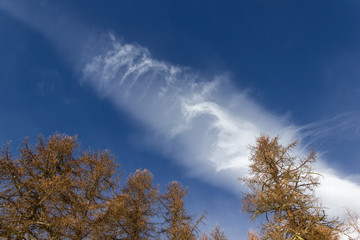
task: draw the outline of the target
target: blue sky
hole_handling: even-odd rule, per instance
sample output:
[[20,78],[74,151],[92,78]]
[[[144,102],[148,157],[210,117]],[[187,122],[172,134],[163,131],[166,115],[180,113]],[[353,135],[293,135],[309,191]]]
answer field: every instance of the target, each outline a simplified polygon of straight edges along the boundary
[[301,139],[297,154],[303,154],[313,147],[319,154],[318,171],[325,176],[318,194],[333,215],[341,215],[344,204],[360,211],[360,205],[355,201],[360,195],[359,157],[360,129],[360,71],[358,66],[360,61],[360,5],[355,1],[267,1],[263,0],[235,1],[147,1],[143,0],[73,1],[20,1],[0,0],[0,112],[0,140],[2,144],[11,139],[16,147],[26,135],[33,139],[39,134],[48,135],[56,132],[78,135],[84,147],[90,146],[96,149],[110,148],[128,173],[138,168],[149,168],[155,176],[155,181],[163,186],[174,178],[189,187],[188,208],[199,213],[206,208],[208,215],[206,230],[218,221],[232,239],[244,239],[250,224],[247,215],[240,212],[240,195],[238,191],[243,190],[236,178],[247,173],[248,147],[260,133],[280,136],[284,144]]

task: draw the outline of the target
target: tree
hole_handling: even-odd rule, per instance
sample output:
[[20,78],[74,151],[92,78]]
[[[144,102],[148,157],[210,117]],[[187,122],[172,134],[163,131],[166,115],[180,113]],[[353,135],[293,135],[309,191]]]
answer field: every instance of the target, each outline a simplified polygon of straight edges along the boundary
[[250,230],[248,233],[248,240],[259,240],[258,236],[257,235],[254,231]]
[[356,240],[360,239],[360,215],[352,209],[346,208],[345,233],[351,240]]
[[[277,137],[271,139],[267,136],[261,136],[256,140],[256,145],[251,147],[250,166],[250,176],[239,179],[248,186],[250,192],[243,194],[243,210],[251,214],[254,219],[264,215],[267,222],[262,226],[260,239],[297,239],[301,240],[306,239],[339,239],[339,222],[333,219],[329,220],[324,210],[321,206],[318,200],[314,195],[314,190],[319,184],[319,179],[320,175],[313,170],[313,165],[316,159],[316,154],[312,151],[304,158],[292,155],[292,151],[295,147],[297,143],[295,142],[285,147],[279,144]],[[256,236],[252,234],[253,239]]]
[[111,191],[117,186],[119,174],[113,158],[108,151],[100,152],[79,152],[80,145],[76,137],[70,137],[65,135],[55,134],[46,140],[41,136],[33,147],[29,143],[28,139],[24,141],[18,156],[13,156],[8,145],[2,148],[0,160],[0,236],[9,239],[83,239],[94,235],[98,226],[102,224],[99,217],[104,210]]
[[157,228],[158,223],[154,222],[157,215],[157,210],[156,206],[158,199],[158,187],[154,187],[152,182],[153,178],[152,174],[148,170],[144,170],[136,170],[136,172],[128,177],[126,185],[122,190],[120,194],[115,197],[109,204],[107,215],[112,233],[111,239],[125,239],[132,240],[149,239],[156,236],[159,232]]
[[212,232],[210,233],[210,237],[211,236],[213,240],[226,240],[228,239],[225,234],[223,230],[222,232],[220,229],[220,226],[217,224],[214,228]]
[[210,233],[210,236],[206,234],[203,234],[200,238],[200,240],[226,240],[228,239],[224,232],[220,230],[220,227],[217,223],[214,228]]
[[1,148],[0,155],[0,239],[59,239],[80,240],[87,239],[128,240],[163,239],[161,234],[165,231],[169,239],[192,240],[197,238],[198,226],[204,219],[204,215],[197,219],[187,213],[184,207],[183,199],[188,191],[179,183],[173,182],[168,185],[166,193],[160,194],[157,186],[153,186],[153,175],[147,170],[138,170],[129,176],[124,186],[119,185],[121,174],[113,156],[107,151],[81,151],[79,142],[76,137],[72,137],[65,135],[55,134],[46,139],[40,136],[33,146],[27,138],[22,144],[17,154],[13,154],[8,144]]
[[198,225],[204,220],[204,214],[199,218],[195,220],[193,216],[189,215],[186,211],[184,207],[184,198],[186,195],[188,190],[176,181],[174,181],[167,185],[167,192],[161,196],[160,200],[161,204],[164,209],[163,217],[165,221],[165,226],[163,230],[169,239],[174,240],[180,240],[195,239],[198,231]]

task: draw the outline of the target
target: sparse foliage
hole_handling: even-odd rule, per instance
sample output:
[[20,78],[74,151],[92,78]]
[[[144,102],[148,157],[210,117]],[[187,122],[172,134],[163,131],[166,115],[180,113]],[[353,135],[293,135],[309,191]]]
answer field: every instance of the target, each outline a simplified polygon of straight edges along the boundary
[[153,185],[153,177],[149,170],[138,170],[129,176],[124,186],[120,185],[120,173],[112,155],[108,151],[98,152],[89,151],[85,152],[80,151],[80,145],[76,137],[72,137],[65,135],[56,134],[46,139],[40,136],[33,147],[28,140],[24,141],[17,155],[13,154],[10,150],[9,144],[2,147],[0,155],[0,239],[66,239],[77,240],[88,239],[129,240],[162,239],[164,231],[167,239],[191,240],[197,238],[199,224],[204,220],[204,215],[197,219],[187,213],[184,207],[183,199],[188,191],[179,183],[173,182],[167,186],[167,193],[159,194],[158,187]]
[[217,223],[214,228],[210,233],[209,235],[207,234],[203,234],[200,238],[200,240],[226,240],[228,239],[224,232],[220,230],[220,227]]
[[346,208],[346,209],[345,230],[347,235],[348,235],[350,240],[359,240],[360,238],[360,215],[352,209]]
[[34,147],[30,145],[28,140],[25,140],[18,156],[13,156],[8,145],[3,148],[0,157],[0,199],[1,213],[0,236],[10,239],[58,239],[62,238],[73,239],[83,239],[93,234],[100,223],[98,217],[104,209],[109,194],[116,186],[116,165],[108,151],[95,153],[89,152],[79,153],[79,144],[76,138],[63,135],[55,134],[47,140],[40,136]]
[[248,240],[259,240],[258,236],[257,235],[254,231],[250,230],[248,233]]
[[108,207],[103,217],[106,223],[101,231],[101,239],[126,239],[130,240],[149,239],[158,235],[158,223],[155,222],[155,217],[158,213],[156,209],[156,204],[158,200],[158,188],[153,186],[152,180],[153,178],[152,174],[147,170],[141,170],[139,169],[128,177],[126,184],[119,194],[116,194],[116,196],[108,202]]
[[228,239],[225,234],[223,230],[222,232],[220,229],[220,226],[217,224],[214,228],[212,232],[211,231],[210,235],[212,239],[213,240],[226,240]]
[[[306,239],[338,239],[339,223],[335,220],[329,220],[325,212],[314,195],[314,190],[319,184],[319,174],[313,170],[313,164],[316,159],[315,153],[312,151],[307,157],[303,158],[292,155],[292,151],[296,145],[296,142],[284,147],[278,143],[278,137],[271,139],[267,136],[262,136],[258,138],[255,146],[251,147],[250,166],[250,176],[240,179],[249,187],[250,193],[244,193],[243,210],[251,214],[254,219],[264,215],[266,221],[262,227],[260,239],[297,239],[301,240]],[[256,235],[252,234],[248,238],[256,239]]]
[[204,215],[197,219],[193,216],[189,215],[186,211],[184,207],[184,198],[187,193],[187,189],[177,182],[174,181],[167,185],[167,192],[161,196],[160,201],[164,212],[163,216],[165,221],[165,226],[163,230],[169,239],[174,240],[180,240],[195,239],[198,232],[198,225],[204,220]]
[[127,183],[120,196],[124,204],[125,218],[122,227],[124,229],[126,237],[121,239],[137,240],[142,239],[148,239],[156,235],[156,231],[157,223],[153,221],[156,214],[157,214],[155,205],[158,198],[158,188],[153,186],[152,182],[153,178],[152,174],[148,170],[138,170],[127,179]]

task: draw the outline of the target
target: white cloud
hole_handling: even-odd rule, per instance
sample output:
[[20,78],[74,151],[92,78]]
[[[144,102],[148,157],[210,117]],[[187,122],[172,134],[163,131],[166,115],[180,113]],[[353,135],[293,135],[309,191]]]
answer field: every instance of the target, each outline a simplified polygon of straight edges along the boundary
[[344,208],[346,207],[352,209],[360,210],[360,203],[359,199],[360,193],[360,188],[358,184],[347,179],[339,177],[334,170],[322,168],[321,173],[323,177],[321,184],[317,190],[317,192],[321,199],[324,206],[330,207],[329,210],[330,213],[335,216],[340,216],[344,215]]

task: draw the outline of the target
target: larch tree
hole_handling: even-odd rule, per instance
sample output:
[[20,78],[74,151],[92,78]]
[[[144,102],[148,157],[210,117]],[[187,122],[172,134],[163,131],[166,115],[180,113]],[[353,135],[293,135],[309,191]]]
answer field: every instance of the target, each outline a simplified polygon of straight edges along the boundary
[[188,190],[179,183],[174,181],[167,185],[167,192],[161,195],[160,200],[161,205],[163,209],[163,217],[165,221],[163,231],[166,235],[168,239],[173,240],[191,240],[196,238],[198,231],[198,225],[202,222],[204,218],[204,214],[197,219],[193,216],[189,215],[186,211],[184,207],[184,198],[186,195]]
[[199,240],[226,240],[228,239],[224,232],[220,229],[220,225],[218,224],[216,224],[212,231],[211,230],[210,234],[203,234],[200,238]]
[[350,240],[359,240],[360,238],[360,215],[355,211],[351,209],[347,208],[346,207],[345,226],[345,234],[348,236]]
[[0,236],[9,239],[83,239],[93,236],[101,222],[99,217],[105,208],[109,193],[117,186],[117,167],[108,151],[102,152],[87,152],[83,153],[79,151],[79,143],[76,137],[71,137],[64,135],[56,134],[46,139],[40,136],[34,146],[29,145],[29,140],[25,140],[17,156],[13,155],[9,149],[9,144],[2,148],[0,160]]
[[147,169],[141,170],[139,169],[128,177],[126,185],[118,196],[114,198],[114,200],[118,208],[114,207],[114,211],[120,211],[118,216],[121,219],[113,218],[117,221],[121,231],[121,239],[136,240],[153,238],[159,234],[158,226],[159,224],[156,218],[158,213],[158,209],[157,205],[159,193],[157,187],[153,185],[153,175]]
[[216,225],[210,234],[212,240],[226,240],[228,239],[224,232],[224,231],[221,230],[219,225],[217,223]]
[[256,232],[255,232],[252,230],[251,229],[248,233],[248,240],[259,240],[258,236],[257,236]]
[[183,201],[187,191],[180,183],[173,182],[168,185],[166,193],[160,194],[157,186],[153,186],[153,175],[147,170],[138,170],[129,176],[124,186],[120,185],[121,173],[114,157],[107,151],[81,151],[79,142],[76,137],[54,134],[48,138],[40,137],[32,146],[26,138],[17,153],[12,153],[9,143],[1,148],[0,157],[0,239],[25,239],[81,240],[85,239],[124,240],[174,239],[183,240],[194,240],[198,238],[199,231],[198,226],[204,219],[204,214],[198,219],[186,212]]
[[[251,214],[254,219],[264,215],[265,221],[261,228],[260,239],[268,239],[277,240],[288,239],[295,240],[320,239],[325,240],[329,239],[334,240],[339,238],[340,223],[334,219],[329,219],[318,200],[314,195],[314,190],[319,184],[319,179],[320,175],[313,170],[313,165],[316,159],[316,154],[312,151],[305,157],[294,156],[293,151],[297,143],[295,142],[287,146],[282,146],[278,141],[278,137],[272,138],[262,135],[256,140],[256,145],[251,147],[250,166],[250,175],[239,179],[248,186],[249,192],[243,194],[243,210]],[[251,234],[252,239],[256,239],[255,235]]]

